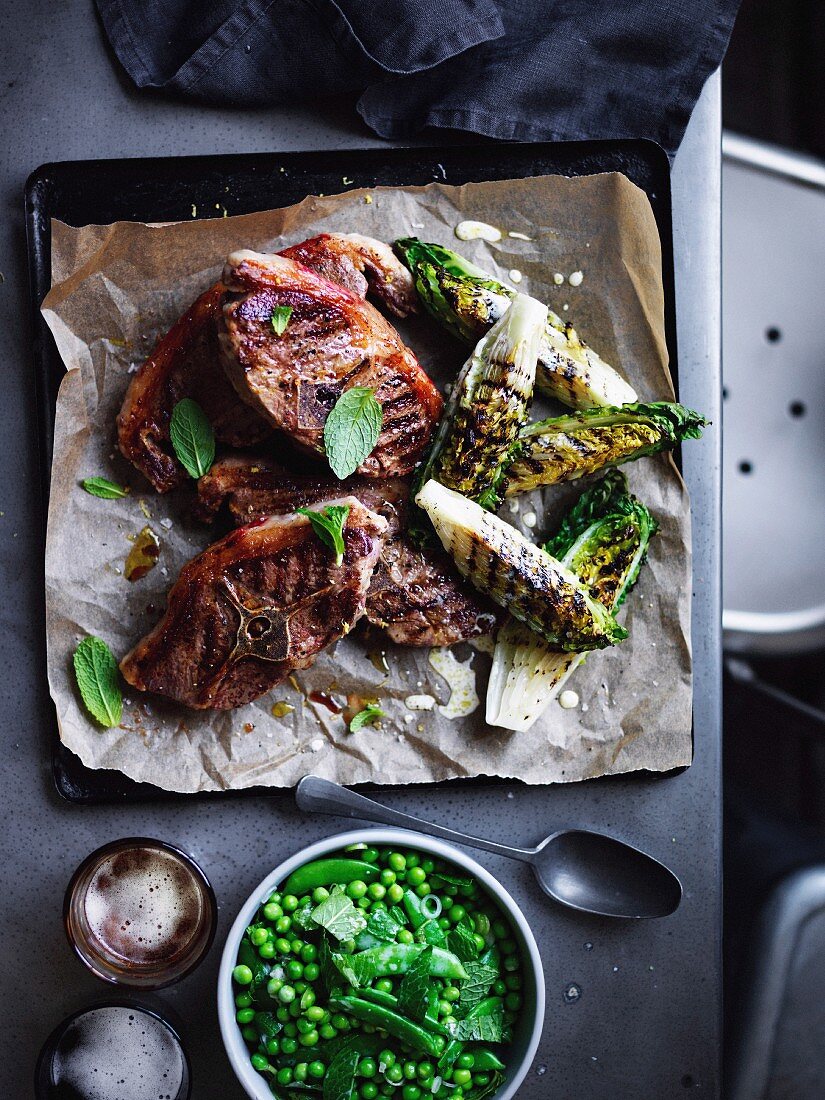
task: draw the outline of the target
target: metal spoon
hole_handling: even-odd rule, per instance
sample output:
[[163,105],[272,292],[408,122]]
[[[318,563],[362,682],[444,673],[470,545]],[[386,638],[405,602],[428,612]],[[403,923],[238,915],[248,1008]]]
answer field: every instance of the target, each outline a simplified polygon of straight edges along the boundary
[[300,780],[296,790],[296,803],[301,810],[372,821],[380,824],[404,827],[511,858],[530,864],[542,889],[554,900],[572,909],[604,916],[631,918],[658,918],[674,913],[682,897],[681,883],[669,869],[649,855],[617,839],[587,830],[560,831],[549,836],[534,849],[523,849],[468,835],[397,811],[333,782],[311,775]]

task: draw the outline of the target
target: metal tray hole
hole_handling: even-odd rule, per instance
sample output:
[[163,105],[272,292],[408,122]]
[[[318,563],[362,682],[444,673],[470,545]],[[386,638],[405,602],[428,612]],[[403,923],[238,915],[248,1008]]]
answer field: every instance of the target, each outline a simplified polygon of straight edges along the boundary
[[741,460],[738,466],[739,472],[745,475],[750,475],[753,471],[753,465],[750,461],[746,460]]
[[782,332],[778,327],[772,326],[766,329],[765,336],[766,340],[770,343],[778,343],[782,338]]
[[803,417],[807,411],[804,402],[800,401],[794,401],[789,406],[789,412],[792,417],[797,418]]

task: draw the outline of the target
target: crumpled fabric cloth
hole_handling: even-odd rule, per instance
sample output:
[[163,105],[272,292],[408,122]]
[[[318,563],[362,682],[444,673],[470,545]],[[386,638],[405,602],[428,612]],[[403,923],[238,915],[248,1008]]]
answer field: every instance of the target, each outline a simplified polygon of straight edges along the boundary
[[211,104],[257,106],[348,95],[367,124],[383,138],[405,139],[427,127],[456,129],[494,138],[517,140],[644,137],[657,141],[673,156],[705,81],[723,59],[740,0],[406,0],[96,0],[100,16],[117,57],[135,83]]

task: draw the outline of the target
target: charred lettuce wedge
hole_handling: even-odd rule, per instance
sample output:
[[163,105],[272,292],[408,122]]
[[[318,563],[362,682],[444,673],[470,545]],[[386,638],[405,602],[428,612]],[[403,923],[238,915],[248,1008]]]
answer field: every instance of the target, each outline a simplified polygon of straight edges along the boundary
[[677,403],[656,402],[646,404],[638,403],[617,407],[588,410],[531,423],[522,430],[513,461],[506,474],[506,495],[511,496],[537,488],[572,480],[649,455],[674,448],[685,439],[699,438],[707,422],[700,414]]
[[[398,239],[394,244],[397,252],[412,274],[419,297],[430,314],[463,342],[472,343],[502,317],[517,292],[514,288],[498,281],[457,253],[438,244],[424,242],[415,237]],[[575,409],[619,405],[637,401],[637,393],[618,373],[581,340],[572,326],[548,308],[538,354],[537,385],[544,393]]]
[[526,421],[533,393],[539,340],[544,323],[544,306],[526,295],[517,295],[499,320],[477,344],[455,382],[427,458],[417,478],[417,488],[432,478],[472,499],[480,500],[492,508],[496,502],[496,490],[511,459],[513,448]]
[[417,493],[416,502],[428,515],[441,541],[460,571],[480,591],[488,595],[534,632],[557,649],[574,652],[605,648],[623,640],[628,635],[604,605],[594,598],[570,568],[525,538],[514,528],[476,503],[432,479]]
[[[618,609],[637,579],[651,539],[657,530],[656,521],[642,502],[629,493],[624,475],[613,469],[601,480],[583,493],[563,521],[556,535],[543,548],[579,578],[591,596],[612,613]],[[495,649],[487,696],[486,717],[488,724],[516,731],[527,730],[540,716],[584,659],[583,653],[562,652],[512,617],[499,633]]]

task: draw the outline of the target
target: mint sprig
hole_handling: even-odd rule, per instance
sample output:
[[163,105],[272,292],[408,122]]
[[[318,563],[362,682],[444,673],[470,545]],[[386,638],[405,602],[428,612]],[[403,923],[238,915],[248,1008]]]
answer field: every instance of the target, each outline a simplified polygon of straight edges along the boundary
[[130,491],[129,487],[124,487],[105,478],[101,477],[90,477],[82,480],[80,484],[83,489],[91,495],[104,499],[120,499],[128,495]]
[[278,305],[272,310],[271,319],[272,328],[276,335],[281,336],[285,331],[291,318],[293,311],[293,307],[288,305]]
[[373,389],[366,387],[352,387],[341,394],[328,416],[324,428],[324,445],[330,467],[335,475],[342,480],[354,473],[375,447],[381,431],[383,415],[381,406],[375,397]]
[[215,438],[211,423],[198,403],[190,398],[184,398],[176,404],[173,410],[170,423],[170,437],[176,456],[192,478],[197,479],[207,474],[214,461],[215,455]]
[[349,730],[354,733],[367,725],[373,725],[380,717],[385,717],[385,713],[378,704],[369,703],[351,719],[349,726]]
[[345,550],[343,531],[350,509],[350,505],[331,505],[319,510],[304,507],[296,509],[297,513],[304,515],[308,518],[317,537],[326,545],[336,553],[335,562],[336,568],[342,564]]
[[90,636],[83,639],[76,648],[73,658],[74,671],[80,694],[87,709],[100,724],[107,727],[119,726],[122,716],[122,696],[119,684],[117,661],[106,643],[98,637]]

